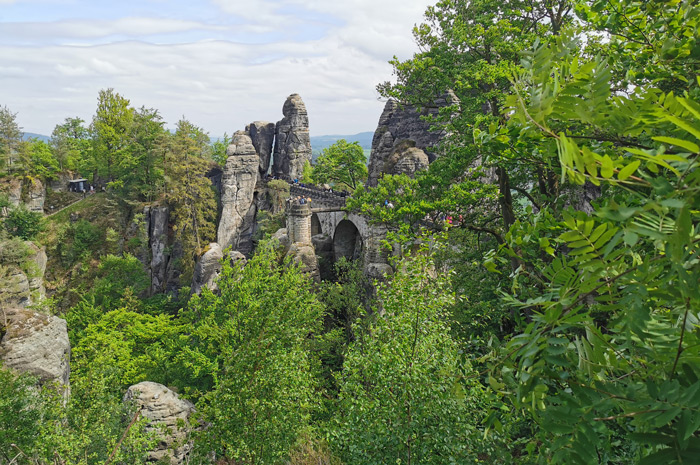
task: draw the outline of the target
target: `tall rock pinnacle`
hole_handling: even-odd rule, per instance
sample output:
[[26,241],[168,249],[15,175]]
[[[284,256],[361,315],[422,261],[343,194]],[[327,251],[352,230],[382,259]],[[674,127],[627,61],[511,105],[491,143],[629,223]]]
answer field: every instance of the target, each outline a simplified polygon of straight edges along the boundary
[[307,110],[299,94],[292,94],[286,100],[283,107],[283,119],[277,123],[274,152],[273,173],[279,176],[287,176],[292,179],[300,178],[306,161],[311,161],[311,147],[309,133],[309,126]]

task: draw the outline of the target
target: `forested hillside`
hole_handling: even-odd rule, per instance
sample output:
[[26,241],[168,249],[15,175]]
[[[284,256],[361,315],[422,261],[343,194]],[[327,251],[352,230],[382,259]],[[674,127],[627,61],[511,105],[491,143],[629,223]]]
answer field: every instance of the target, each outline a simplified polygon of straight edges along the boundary
[[[0,107],[0,328],[0,465],[183,463],[242,464],[694,464],[700,462],[700,124],[700,6],[692,0],[438,0],[413,32],[420,51],[408,60],[393,59],[394,78],[376,87],[396,108],[421,110],[442,141],[427,154],[409,140],[386,141],[381,120],[371,150],[390,153],[374,186],[342,171],[353,167],[367,179],[357,144],[338,143],[326,149],[310,178],[330,183],[317,191],[347,190],[345,219],[360,215],[376,234],[363,250],[390,260],[384,275],[375,280],[354,252],[345,257],[317,248],[319,270],[311,277],[306,261],[290,257],[294,235],[282,229],[291,205],[307,208],[305,197],[289,199],[299,180],[272,179],[265,164],[258,179],[255,139],[239,131],[232,140],[210,142],[207,132],[183,118],[171,134],[156,109],[135,108],[114,89],[101,90],[91,123],[72,117],[57,125],[49,142],[23,139],[12,109]],[[226,184],[247,155],[256,178],[255,208],[240,213],[242,223],[256,214],[250,253],[220,246],[214,266],[204,260],[214,250]],[[16,369],[17,340],[63,325],[67,332],[60,373]],[[400,174],[401,157],[430,162],[426,170]],[[287,112],[294,93],[285,104],[284,121],[298,119],[304,103]],[[85,193],[52,188],[85,180]],[[167,210],[169,221],[156,221]]]

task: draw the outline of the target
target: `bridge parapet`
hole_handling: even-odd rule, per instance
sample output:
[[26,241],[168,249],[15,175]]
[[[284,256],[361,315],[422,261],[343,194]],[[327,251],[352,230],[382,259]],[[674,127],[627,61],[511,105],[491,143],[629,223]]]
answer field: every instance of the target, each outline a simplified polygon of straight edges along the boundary
[[294,184],[290,184],[290,194],[293,196],[300,196],[312,199],[312,208],[318,207],[337,207],[339,210],[345,207],[346,201],[346,197],[339,194],[319,189]]

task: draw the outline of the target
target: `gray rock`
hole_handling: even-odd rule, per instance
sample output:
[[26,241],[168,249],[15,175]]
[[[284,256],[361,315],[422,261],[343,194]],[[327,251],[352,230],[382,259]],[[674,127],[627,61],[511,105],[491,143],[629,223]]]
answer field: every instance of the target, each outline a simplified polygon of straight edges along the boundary
[[195,266],[193,274],[192,293],[200,294],[203,288],[205,287],[213,291],[216,290],[216,282],[221,270],[221,261],[223,257],[223,251],[218,243],[210,243],[208,249],[200,258]]
[[[430,163],[437,157],[433,149],[445,136],[444,132],[439,132],[430,131],[430,124],[422,120],[422,116],[437,115],[440,109],[457,101],[453,93],[449,93],[435,101],[434,105],[419,110],[415,107],[408,105],[401,105],[392,99],[387,101],[373,138],[369,167],[368,186],[375,187],[383,174],[387,173],[386,169],[396,168],[398,160],[393,164],[388,161],[397,147],[403,143],[424,151]],[[399,166],[399,170],[405,169],[409,164],[415,167],[423,165],[424,159],[415,152],[411,156],[413,160],[407,159],[405,165]]]
[[312,153],[309,132],[309,124],[307,110],[299,94],[292,94],[286,100],[283,107],[283,119],[277,123],[274,152],[273,171],[276,175],[296,179],[301,177],[304,165],[308,161],[310,162]]
[[292,263],[299,264],[301,271],[315,281],[320,283],[320,272],[318,260],[316,256],[314,248],[311,244],[293,243],[287,252],[287,256],[291,257]]
[[0,304],[4,306],[21,307],[25,307],[31,304],[31,296],[29,279],[21,269],[13,265],[9,265],[0,275]]
[[46,195],[46,191],[45,187],[41,181],[37,179],[33,179],[29,182],[28,180],[26,206],[30,211],[43,213],[44,206]]
[[429,165],[429,157],[423,150],[406,144],[399,144],[392,152],[388,159],[383,171],[386,173],[395,175],[404,174],[413,177],[416,172],[427,169]]
[[66,321],[58,317],[41,314],[28,309],[16,308],[0,310],[0,327],[4,327],[4,334],[0,342],[0,359],[5,367],[36,376],[41,383],[56,382],[65,387],[69,387],[70,361],[70,345],[67,332]]
[[275,241],[278,245],[278,249],[282,255],[286,255],[287,252],[291,246],[291,241],[288,235],[288,232],[286,228],[281,228],[274,233],[271,237],[271,240]]
[[259,157],[259,173],[262,177],[267,174],[270,167],[270,163],[272,154],[275,134],[275,124],[267,121],[255,121],[246,127],[246,130],[249,134],[253,145]]
[[30,252],[29,256],[25,259],[30,265],[24,268],[29,270],[25,273],[16,263],[0,263],[4,266],[4,270],[0,276],[0,304],[15,307],[26,307],[40,302],[45,296],[45,290],[43,277],[46,269],[47,261],[47,256],[44,248],[40,248],[30,241],[26,241],[25,244]]
[[151,286],[151,294],[159,293],[164,291],[166,287],[166,275],[169,259],[168,255],[166,251],[168,244],[168,239],[167,235],[168,229],[169,212],[167,206],[154,206],[147,207],[144,211],[148,224],[148,233],[151,252],[150,268]]
[[217,241],[224,250],[230,246],[235,250],[252,250],[252,234],[245,234],[254,227],[255,209],[255,189],[258,178],[259,159],[249,135],[242,131],[237,131],[233,137],[232,143],[227,149],[228,156],[222,180],[222,193],[221,197],[222,211],[217,233]]
[[147,431],[155,431],[160,440],[156,449],[148,453],[149,461],[169,460],[172,465],[179,465],[185,461],[192,445],[188,438],[189,433],[188,418],[196,410],[191,402],[179,398],[176,393],[161,384],[145,381],[129,387],[124,397],[124,402],[135,402],[141,412],[142,416],[148,420]]

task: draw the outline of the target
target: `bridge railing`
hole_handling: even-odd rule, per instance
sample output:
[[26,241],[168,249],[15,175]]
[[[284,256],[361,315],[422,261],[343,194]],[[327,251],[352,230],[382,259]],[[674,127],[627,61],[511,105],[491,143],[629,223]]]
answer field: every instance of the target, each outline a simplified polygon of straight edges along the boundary
[[290,184],[290,193],[292,197],[299,196],[312,199],[312,203],[312,207],[316,206],[313,203],[341,208],[345,207],[346,201],[346,197],[338,193],[326,191],[322,189],[309,187],[310,186],[301,186],[297,184]]

